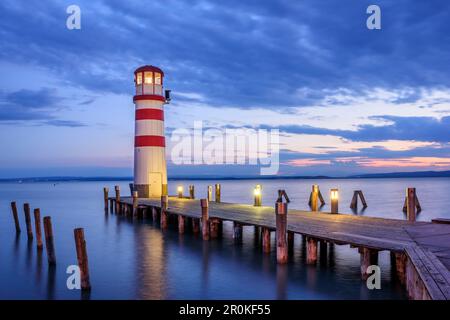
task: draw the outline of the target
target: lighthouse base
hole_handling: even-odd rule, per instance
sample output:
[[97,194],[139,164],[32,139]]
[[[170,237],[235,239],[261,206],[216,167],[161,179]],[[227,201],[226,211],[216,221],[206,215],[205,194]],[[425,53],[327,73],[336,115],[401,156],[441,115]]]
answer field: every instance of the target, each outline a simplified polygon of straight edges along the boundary
[[168,191],[167,184],[162,184],[162,186],[158,188],[155,188],[149,184],[134,184],[134,191],[138,191],[138,197],[141,198],[161,197],[163,195],[168,195]]

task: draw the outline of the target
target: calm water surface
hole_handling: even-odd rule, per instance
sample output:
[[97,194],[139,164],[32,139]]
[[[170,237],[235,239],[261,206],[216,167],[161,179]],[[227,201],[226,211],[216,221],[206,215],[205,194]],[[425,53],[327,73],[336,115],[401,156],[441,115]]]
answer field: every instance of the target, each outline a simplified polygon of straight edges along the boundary
[[[174,227],[165,233],[150,221],[133,221],[110,214],[104,215],[101,189],[108,185],[111,191],[118,183],[125,194],[129,194],[127,182],[67,182],[62,183],[0,183],[0,299],[78,299],[82,298],[101,299],[405,299],[404,290],[392,277],[388,253],[380,253],[380,266],[382,270],[382,290],[369,291],[360,279],[358,252],[346,246],[331,246],[327,256],[322,256],[317,266],[306,266],[304,248],[299,237],[295,239],[294,255],[287,266],[276,266],[274,246],[270,255],[263,255],[255,244],[253,227],[244,227],[244,241],[240,246],[233,243],[230,224],[224,224],[224,235],[222,239],[205,242],[188,233],[180,237]],[[285,180],[263,181],[263,205],[273,205],[277,189],[284,188],[292,200],[290,208],[307,209],[307,202],[312,183],[318,183],[327,203],[330,188],[338,187],[340,191],[340,211],[345,213],[403,219],[402,207],[405,187],[416,187],[423,209],[418,219],[426,222],[435,217],[450,217],[450,213],[446,209],[449,199],[450,179],[440,178],[422,179],[300,180]],[[41,207],[41,216],[52,215],[55,238],[57,267],[48,268],[46,253],[38,254],[35,242],[27,242],[22,206],[27,200],[32,208]],[[77,263],[72,230],[77,227],[85,228],[91,278],[93,289],[90,296],[82,296],[79,291],[68,290],[66,286],[66,266]],[[258,181],[222,181],[222,201],[252,203],[252,188]],[[366,210],[353,213],[348,208],[352,194],[355,189],[362,189],[369,205]],[[215,181],[169,181],[169,192],[174,195],[177,185],[195,184],[197,198],[204,196],[208,185]],[[12,200],[17,200],[22,229],[22,234],[16,238],[10,207]],[[322,210],[330,209],[326,205]]]

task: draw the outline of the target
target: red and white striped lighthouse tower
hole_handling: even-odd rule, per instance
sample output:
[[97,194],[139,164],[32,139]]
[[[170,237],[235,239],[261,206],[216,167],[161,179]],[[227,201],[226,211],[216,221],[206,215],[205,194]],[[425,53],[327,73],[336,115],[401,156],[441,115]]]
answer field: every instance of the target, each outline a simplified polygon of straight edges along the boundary
[[162,195],[167,195],[167,174],[165,154],[164,119],[164,114],[163,107],[166,101],[164,94],[163,85],[164,72],[159,68],[152,66],[141,66],[134,73],[134,78],[136,93],[133,99],[135,106],[135,149],[134,156],[134,190],[138,192],[138,197],[159,197]]

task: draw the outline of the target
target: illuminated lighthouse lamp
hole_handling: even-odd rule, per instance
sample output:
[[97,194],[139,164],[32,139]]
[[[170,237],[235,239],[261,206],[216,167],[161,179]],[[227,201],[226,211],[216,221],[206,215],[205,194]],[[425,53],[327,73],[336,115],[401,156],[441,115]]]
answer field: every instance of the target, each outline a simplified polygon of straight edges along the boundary
[[133,100],[135,107],[135,125],[134,158],[134,191],[138,191],[138,196],[142,198],[159,197],[163,195],[167,195],[167,174],[165,154],[164,115],[164,105],[170,101],[170,90],[163,91],[164,72],[158,67],[146,65],[138,68],[134,71],[135,93]]

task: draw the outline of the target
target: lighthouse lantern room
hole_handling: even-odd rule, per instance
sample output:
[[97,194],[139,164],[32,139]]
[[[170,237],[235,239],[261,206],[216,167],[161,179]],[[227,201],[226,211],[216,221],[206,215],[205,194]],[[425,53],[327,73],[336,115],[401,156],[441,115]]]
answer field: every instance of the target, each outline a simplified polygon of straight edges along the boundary
[[142,66],[135,70],[134,74],[135,90],[135,95],[133,99],[135,106],[134,179],[134,190],[138,192],[138,196],[147,198],[152,197],[159,197],[162,195],[167,195],[167,174],[165,154],[164,119],[164,112],[163,108],[167,98],[163,95],[163,83],[164,73],[160,68],[153,66]]

